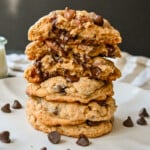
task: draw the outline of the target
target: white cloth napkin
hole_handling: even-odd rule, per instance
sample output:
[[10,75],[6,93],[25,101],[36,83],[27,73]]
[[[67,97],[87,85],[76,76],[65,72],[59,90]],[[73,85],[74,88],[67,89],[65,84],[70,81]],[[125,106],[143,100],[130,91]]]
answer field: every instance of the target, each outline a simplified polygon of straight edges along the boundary
[[[112,59],[111,59],[121,71],[122,72],[122,76],[118,81],[129,83],[135,86],[150,90],[150,58],[148,58],[141,56],[133,56],[125,52],[122,52],[122,58]],[[23,76],[23,72],[31,62],[27,60],[26,56],[22,54],[9,54],[11,55],[7,55],[7,62],[9,70],[9,75],[16,76]]]
[[27,68],[27,66],[31,63],[24,54],[10,54],[6,56],[7,60],[8,70],[8,75],[11,76],[23,76],[23,71],[24,73],[25,68]]
[[122,74],[122,76],[119,80],[119,81],[124,82],[130,83],[132,85],[140,87],[144,89],[149,89],[150,91],[150,58],[145,57],[141,56],[134,56],[129,54],[125,52],[122,52],[122,58],[118,59],[115,59],[114,62],[115,62],[117,67],[121,70]]

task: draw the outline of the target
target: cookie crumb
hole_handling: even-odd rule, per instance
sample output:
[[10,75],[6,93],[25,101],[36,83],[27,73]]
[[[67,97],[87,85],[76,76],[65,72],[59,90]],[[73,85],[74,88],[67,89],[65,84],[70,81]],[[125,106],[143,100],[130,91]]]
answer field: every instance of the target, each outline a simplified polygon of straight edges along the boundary
[[128,117],[124,122],[123,120],[123,125],[126,127],[133,127],[134,125],[132,120],[130,116],[128,116]]

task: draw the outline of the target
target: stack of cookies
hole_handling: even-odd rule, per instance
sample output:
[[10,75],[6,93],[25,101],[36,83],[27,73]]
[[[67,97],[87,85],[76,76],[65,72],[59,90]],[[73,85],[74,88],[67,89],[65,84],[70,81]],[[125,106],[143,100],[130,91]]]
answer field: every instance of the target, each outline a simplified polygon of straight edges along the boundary
[[111,26],[111,25],[107,20],[93,12],[74,10],[67,8],[64,10],[56,10],[41,18],[32,26],[30,28],[28,32],[28,39],[32,42],[27,45],[25,52],[29,60],[33,62],[25,71],[24,75],[28,82],[26,92],[28,96],[26,111],[29,122],[33,125],[34,128],[45,132],[58,131],[60,134],[68,136],[77,137],[82,134],[86,135],[88,137],[98,137],[110,132],[112,129],[114,113],[116,109],[115,101],[112,96],[114,94],[112,81],[120,77],[121,75],[120,71],[115,67],[114,63],[106,58],[113,58],[120,57],[120,50],[117,44],[121,43],[121,38],[119,32]]

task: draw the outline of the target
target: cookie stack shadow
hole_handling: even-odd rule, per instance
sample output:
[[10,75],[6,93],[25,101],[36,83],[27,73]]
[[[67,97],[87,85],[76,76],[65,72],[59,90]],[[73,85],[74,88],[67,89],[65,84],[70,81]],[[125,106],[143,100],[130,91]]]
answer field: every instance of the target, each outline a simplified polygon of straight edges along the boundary
[[112,130],[114,113],[116,109],[115,101],[113,97],[114,93],[112,80],[115,80],[121,76],[121,74],[112,61],[106,58],[113,58],[120,57],[120,50],[117,44],[121,43],[121,38],[119,32],[114,28],[111,25],[106,19],[92,12],[82,11],[77,11],[67,8],[64,10],[56,10],[41,18],[32,26],[30,28],[28,32],[28,39],[32,42],[27,45],[25,52],[29,60],[33,63],[25,70],[24,75],[28,82],[26,90],[28,97],[26,109],[27,118],[34,128],[48,133],[55,130],[59,132],[60,134],[68,136],[77,137],[82,134],[86,135],[88,137],[98,137],[108,133]]

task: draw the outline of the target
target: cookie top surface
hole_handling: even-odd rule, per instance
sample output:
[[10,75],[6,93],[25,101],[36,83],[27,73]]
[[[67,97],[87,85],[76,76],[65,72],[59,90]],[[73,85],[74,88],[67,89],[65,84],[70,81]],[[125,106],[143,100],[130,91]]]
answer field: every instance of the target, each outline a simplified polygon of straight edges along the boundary
[[99,121],[103,121],[110,120],[113,116],[116,109],[115,101],[114,99],[110,97],[103,101],[93,101],[87,104],[83,104],[78,102],[70,103],[65,102],[61,102],[47,101],[42,98],[34,97],[30,97],[27,101],[27,105],[26,107],[27,111],[35,115],[43,124],[48,125],[54,126],[55,125],[75,125],[83,123],[87,121],[88,122],[95,124],[99,122]]
[[119,32],[111,26],[109,22],[101,16],[98,15],[93,12],[88,12],[84,10],[82,11],[78,10],[74,10],[67,8],[64,10],[59,10],[53,11],[47,15],[41,18],[33,25],[29,28],[28,35],[28,39],[31,41],[40,40],[44,40],[49,39],[56,40],[63,43],[71,44],[75,44],[84,43],[88,45],[99,44],[103,43],[112,44],[117,44],[121,42],[122,40]]
[[49,126],[42,123],[36,116],[29,112],[27,115],[27,117],[29,121],[35,129],[48,133],[52,131],[58,131],[60,134],[73,137],[78,137],[82,134],[86,135],[87,137],[96,138],[94,137],[99,137],[110,132],[111,132],[113,125],[112,120],[104,121],[101,122],[97,125],[92,126],[88,125],[85,123],[78,125],[74,125],[58,126]]
[[29,83],[27,87],[26,92],[29,96],[34,96],[44,98],[45,100],[52,101],[59,101],[64,102],[62,101],[69,102],[76,102],[87,103],[95,99],[96,100],[100,101],[101,100],[105,100],[108,96],[112,96],[114,94],[113,89],[112,83],[111,82],[107,83],[101,80],[87,79],[89,78],[85,77],[80,78],[80,80],[76,82],[67,82],[65,78],[61,76],[56,76],[58,77],[53,77],[48,79],[41,83]]

